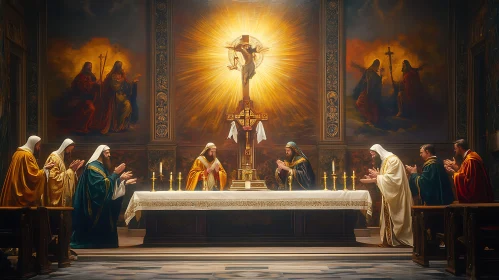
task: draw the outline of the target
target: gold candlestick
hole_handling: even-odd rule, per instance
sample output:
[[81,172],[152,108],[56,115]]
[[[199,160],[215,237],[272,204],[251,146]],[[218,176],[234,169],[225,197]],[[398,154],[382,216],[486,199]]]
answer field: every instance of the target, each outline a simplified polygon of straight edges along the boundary
[[173,176],[171,171],[170,174],[170,181],[169,179],[170,183],[170,187],[169,191],[173,191]]
[[336,186],[336,184],[337,176],[335,172],[332,173],[333,183],[333,190],[336,191],[337,191]]
[[347,185],[346,184],[347,180],[347,176],[345,171],[344,173],[343,179],[344,181],[344,186],[343,190],[346,191],[347,191]]
[[182,177],[181,176],[181,172],[179,172],[178,179],[179,183],[178,184],[178,191],[182,191],[181,188],[181,183]]
[[155,192],[155,182],[156,178],[155,176],[155,172],[153,172],[151,180],[152,180],[152,187],[151,192]]
[[292,191],[292,181],[293,175],[292,177],[292,173],[290,170],[288,177],[289,192],[290,191]]
[[352,180],[353,191],[354,190],[355,192],[355,180],[356,176],[355,175],[355,171],[353,171],[353,175],[351,176]]
[[325,171],[323,176],[324,182],[324,191],[325,191],[329,190],[327,188],[327,178],[326,173]]

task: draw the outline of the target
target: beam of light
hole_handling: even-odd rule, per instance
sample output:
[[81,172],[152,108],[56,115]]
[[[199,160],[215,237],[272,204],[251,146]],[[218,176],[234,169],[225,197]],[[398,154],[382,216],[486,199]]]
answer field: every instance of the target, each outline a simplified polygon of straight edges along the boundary
[[238,103],[242,98],[241,71],[228,69],[228,50],[224,47],[242,35],[249,35],[259,40],[263,46],[270,49],[264,53],[264,58],[255,75],[250,81],[250,98],[254,101],[255,111],[269,114],[269,124],[274,127],[287,123],[299,123],[318,116],[317,94],[318,74],[318,42],[310,39],[310,21],[315,19],[310,19],[310,6],[288,8],[288,3],[279,5],[261,2],[257,4],[228,4],[217,7],[208,14],[204,14],[180,35],[180,40],[176,42],[175,49],[176,68],[175,72],[176,84],[177,108],[182,110],[179,114],[179,124],[185,129],[189,127],[203,130],[204,132],[218,133],[226,121],[225,114],[236,110]]

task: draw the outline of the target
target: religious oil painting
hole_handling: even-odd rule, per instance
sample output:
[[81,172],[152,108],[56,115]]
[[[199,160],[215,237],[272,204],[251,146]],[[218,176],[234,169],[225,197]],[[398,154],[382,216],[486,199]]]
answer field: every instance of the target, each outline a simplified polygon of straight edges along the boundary
[[346,137],[349,142],[361,142],[377,140],[409,143],[416,142],[444,142],[448,140],[449,76],[448,50],[449,44],[449,2],[425,0],[418,1],[400,0],[345,0],[346,73]]
[[187,0],[173,2],[173,22],[174,68],[175,127],[177,140],[195,145],[204,145],[207,139],[221,144],[226,140],[234,118],[242,117],[242,99],[248,98],[255,117],[266,116],[262,122],[267,140],[259,145],[280,144],[293,140],[301,144],[315,144],[318,138],[319,108],[319,56],[320,52],[319,31],[320,1],[299,0],[214,1]]
[[54,142],[69,134],[76,141],[83,139],[87,142],[121,142],[144,143],[148,142],[149,124],[149,101],[146,72],[148,60],[147,51],[148,39],[147,27],[149,12],[146,0],[128,1],[101,1],[97,0],[75,1],[54,0],[47,2],[47,87],[46,94],[48,131],[49,141]]

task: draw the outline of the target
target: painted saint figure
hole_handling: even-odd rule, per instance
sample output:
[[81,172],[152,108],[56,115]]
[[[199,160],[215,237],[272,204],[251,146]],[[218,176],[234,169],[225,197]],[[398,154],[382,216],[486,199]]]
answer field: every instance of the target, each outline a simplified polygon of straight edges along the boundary
[[378,71],[380,72],[380,61],[376,58],[370,67],[366,69],[354,64],[354,66],[363,71],[362,78],[354,89],[353,96],[356,100],[355,104],[359,112],[365,120],[367,125],[376,125],[380,119],[380,106],[382,91],[382,78]]
[[92,125],[93,129],[100,131],[101,134],[106,134],[109,132],[119,132],[127,130],[130,126],[131,123],[135,123],[138,119],[137,92],[137,84],[138,80],[134,79],[132,83],[128,81],[121,61],[116,61],[112,69],[107,75],[102,85],[102,90],[103,94],[96,107],[97,109]]
[[100,89],[95,76],[92,72],[92,62],[85,62],[80,72],[73,80],[71,84],[71,88],[66,92],[62,98],[61,103],[56,106],[55,110],[59,112],[62,119],[62,126],[68,130],[85,134],[90,132],[90,128],[95,114],[95,101]]

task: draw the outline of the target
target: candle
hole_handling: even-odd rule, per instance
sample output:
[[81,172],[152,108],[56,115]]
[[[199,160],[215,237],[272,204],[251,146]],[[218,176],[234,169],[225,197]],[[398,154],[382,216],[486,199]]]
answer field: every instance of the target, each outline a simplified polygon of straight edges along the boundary
[[153,178],[155,178],[155,172],[153,172],[152,175]]
[[172,172],[170,172],[170,181],[172,181],[173,177]]
[[353,171],[353,176],[355,176],[355,171]]
[[344,172],[344,178],[346,178],[346,172]]
[[251,182],[249,181],[245,181],[245,189],[250,189]]
[[335,163],[333,159],[332,164],[332,172],[335,173]]
[[162,162],[160,162],[159,169],[159,173],[162,174]]

